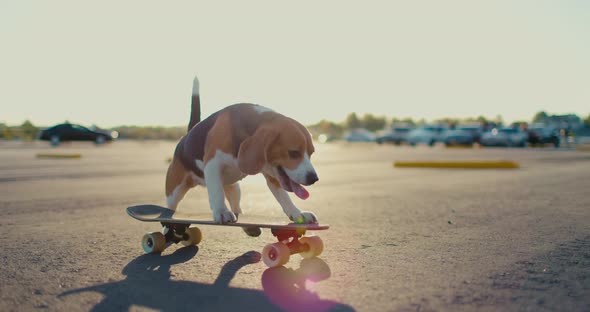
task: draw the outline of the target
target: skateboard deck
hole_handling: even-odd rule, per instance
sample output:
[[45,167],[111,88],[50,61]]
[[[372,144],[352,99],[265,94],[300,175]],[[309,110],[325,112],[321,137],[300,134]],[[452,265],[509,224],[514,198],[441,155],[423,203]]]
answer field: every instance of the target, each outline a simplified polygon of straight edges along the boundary
[[329,225],[292,223],[286,224],[277,222],[265,223],[246,223],[240,222],[219,224],[207,219],[202,215],[179,212],[155,205],[138,205],[126,208],[128,215],[142,222],[160,222],[165,228],[160,232],[153,232],[145,234],[142,239],[142,247],[146,253],[160,253],[173,244],[181,243],[186,246],[197,245],[202,241],[202,233],[198,227],[189,227],[193,225],[203,225],[220,226],[241,227],[250,236],[260,236],[262,228],[270,229],[272,234],[277,238],[278,242],[266,245],[262,252],[262,261],[270,267],[276,267],[287,263],[292,254],[299,254],[305,258],[315,257],[322,253],[324,246],[322,240],[317,236],[304,236],[307,231],[317,231],[329,229]]
[[298,229],[311,231],[324,230],[329,229],[329,225],[311,224],[299,224],[295,223],[283,224],[277,222],[265,223],[243,223],[239,222],[222,224],[216,223],[210,220],[205,220],[203,215],[179,212],[174,211],[160,206],[147,204],[128,207],[127,210],[128,215],[140,221],[149,222],[157,222],[179,224],[211,225],[216,226],[232,226],[246,228],[264,228],[282,230],[289,230]]

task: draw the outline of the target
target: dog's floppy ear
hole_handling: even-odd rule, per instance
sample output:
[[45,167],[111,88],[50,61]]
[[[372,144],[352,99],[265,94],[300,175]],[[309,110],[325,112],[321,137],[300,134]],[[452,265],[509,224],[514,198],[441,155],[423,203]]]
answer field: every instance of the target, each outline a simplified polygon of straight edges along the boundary
[[277,138],[279,133],[275,129],[268,127],[260,128],[251,136],[241,143],[238,154],[238,166],[241,171],[246,174],[253,175],[261,172],[262,169],[267,161],[267,155],[268,149],[272,142]]

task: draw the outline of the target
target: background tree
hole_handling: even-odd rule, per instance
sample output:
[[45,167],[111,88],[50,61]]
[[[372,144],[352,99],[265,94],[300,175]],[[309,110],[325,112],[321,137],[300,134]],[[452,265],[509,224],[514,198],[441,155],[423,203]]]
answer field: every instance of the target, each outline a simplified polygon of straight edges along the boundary
[[585,119],[585,123],[587,127],[590,127],[590,115],[587,115],[589,116]]
[[35,126],[28,120],[27,120],[20,126],[23,137],[23,138],[28,139],[32,139],[36,137],[39,130],[36,126]]
[[504,121],[502,115],[497,115],[495,119],[492,121],[498,125],[503,125],[504,123]]
[[391,124],[407,124],[413,126],[417,123],[410,117],[402,118],[395,118],[395,117],[391,119]]
[[0,138],[7,139],[11,139],[13,138],[13,134],[10,127],[7,125],[3,123],[0,123]]
[[377,117],[371,114],[365,114],[363,117],[362,122],[362,126],[368,130],[374,132],[380,130],[382,130],[385,126],[387,122],[385,117]]
[[324,134],[331,138],[342,137],[344,130],[344,126],[341,124],[326,120],[321,120],[320,122],[312,125],[306,126],[311,133],[313,137],[317,138],[320,134]]
[[436,121],[437,123],[441,123],[448,124],[451,128],[455,128],[460,122],[460,120],[456,118],[452,118],[446,117],[448,118],[444,118],[438,119]]
[[543,122],[547,117],[548,119],[548,114],[544,111],[540,111],[535,114],[532,120],[533,123],[538,123]]
[[413,126],[417,124],[416,123],[411,117],[406,118],[402,119],[402,123],[406,123]]
[[483,125],[488,123],[489,121],[486,117],[482,116],[477,116],[479,117],[469,117],[462,120],[463,122],[470,123],[479,123]]
[[119,138],[124,139],[135,139],[150,140],[154,139],[169,140],[177,140],[181,138],[186,132],[186,127],[172,127],[150,126],[141,127],[135,126],[120,126],[114,128],[119,134]]
[[345,123],[346,128],[350,129],[359,128],[363,125],[362,124],[356,113],[350,113],[347,117]]
[[489,122],[489,121],[486,117],[482,116],[478,116],[476,119],[476,121],[481,122],[483,124],[488,124]]
[[524,130],[529,128],[527,127],[529,126],[527,121],[514,121],[511,126],[515,128],[519,128]]

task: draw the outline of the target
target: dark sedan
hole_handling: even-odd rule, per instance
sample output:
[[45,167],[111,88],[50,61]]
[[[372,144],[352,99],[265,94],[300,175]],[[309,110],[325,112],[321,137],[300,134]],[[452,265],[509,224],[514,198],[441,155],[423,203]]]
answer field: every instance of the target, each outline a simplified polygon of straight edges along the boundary
[[79,125],[67,123],[63,123],[46,129],[42,131],[39,136],[39,140],[50,141],[53,146],[56,146],[65,141],[91,141],[97,144],[102,144],[112,140],[118,136],[117,131],[110,132],[97,130],[95,131]]
[[553,128],[541,125],[533,125],[528,129],[529,137],[529,143],[534,144],[532,145],[539,144],[552,144],[557,148],[560,144],[560,139],[559,134],[557,130]]
[[379,145],[380,144],[388,142],[398,145],[403,144],[401,143],[407,142],[407,137],[410,132],[413,128],[409,127],[392,127],[391,131],[385,133],[377,138],[376,141]]

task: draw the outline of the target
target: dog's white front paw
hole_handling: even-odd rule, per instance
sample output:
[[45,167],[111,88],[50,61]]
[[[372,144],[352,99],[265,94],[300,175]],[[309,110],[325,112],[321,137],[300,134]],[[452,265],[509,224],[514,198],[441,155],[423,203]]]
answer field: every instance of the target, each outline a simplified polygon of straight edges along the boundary
[[303,224],[307,224],[318,223],[318,222],[317,218],[313,212],[307,211],[301,211],[289,215],[289,218],[295,223]]
[[229,223],[233,223],[237,221],[237,218],[235,214],[231,211],[226,208],[225,209],[221,209],[216,211],[213,211],[213,219],[215,223],[222,224]]
[[235,207],[232,206],[231,209],[235,215],[239,215],[243,213],[240,207],[239,206]]

